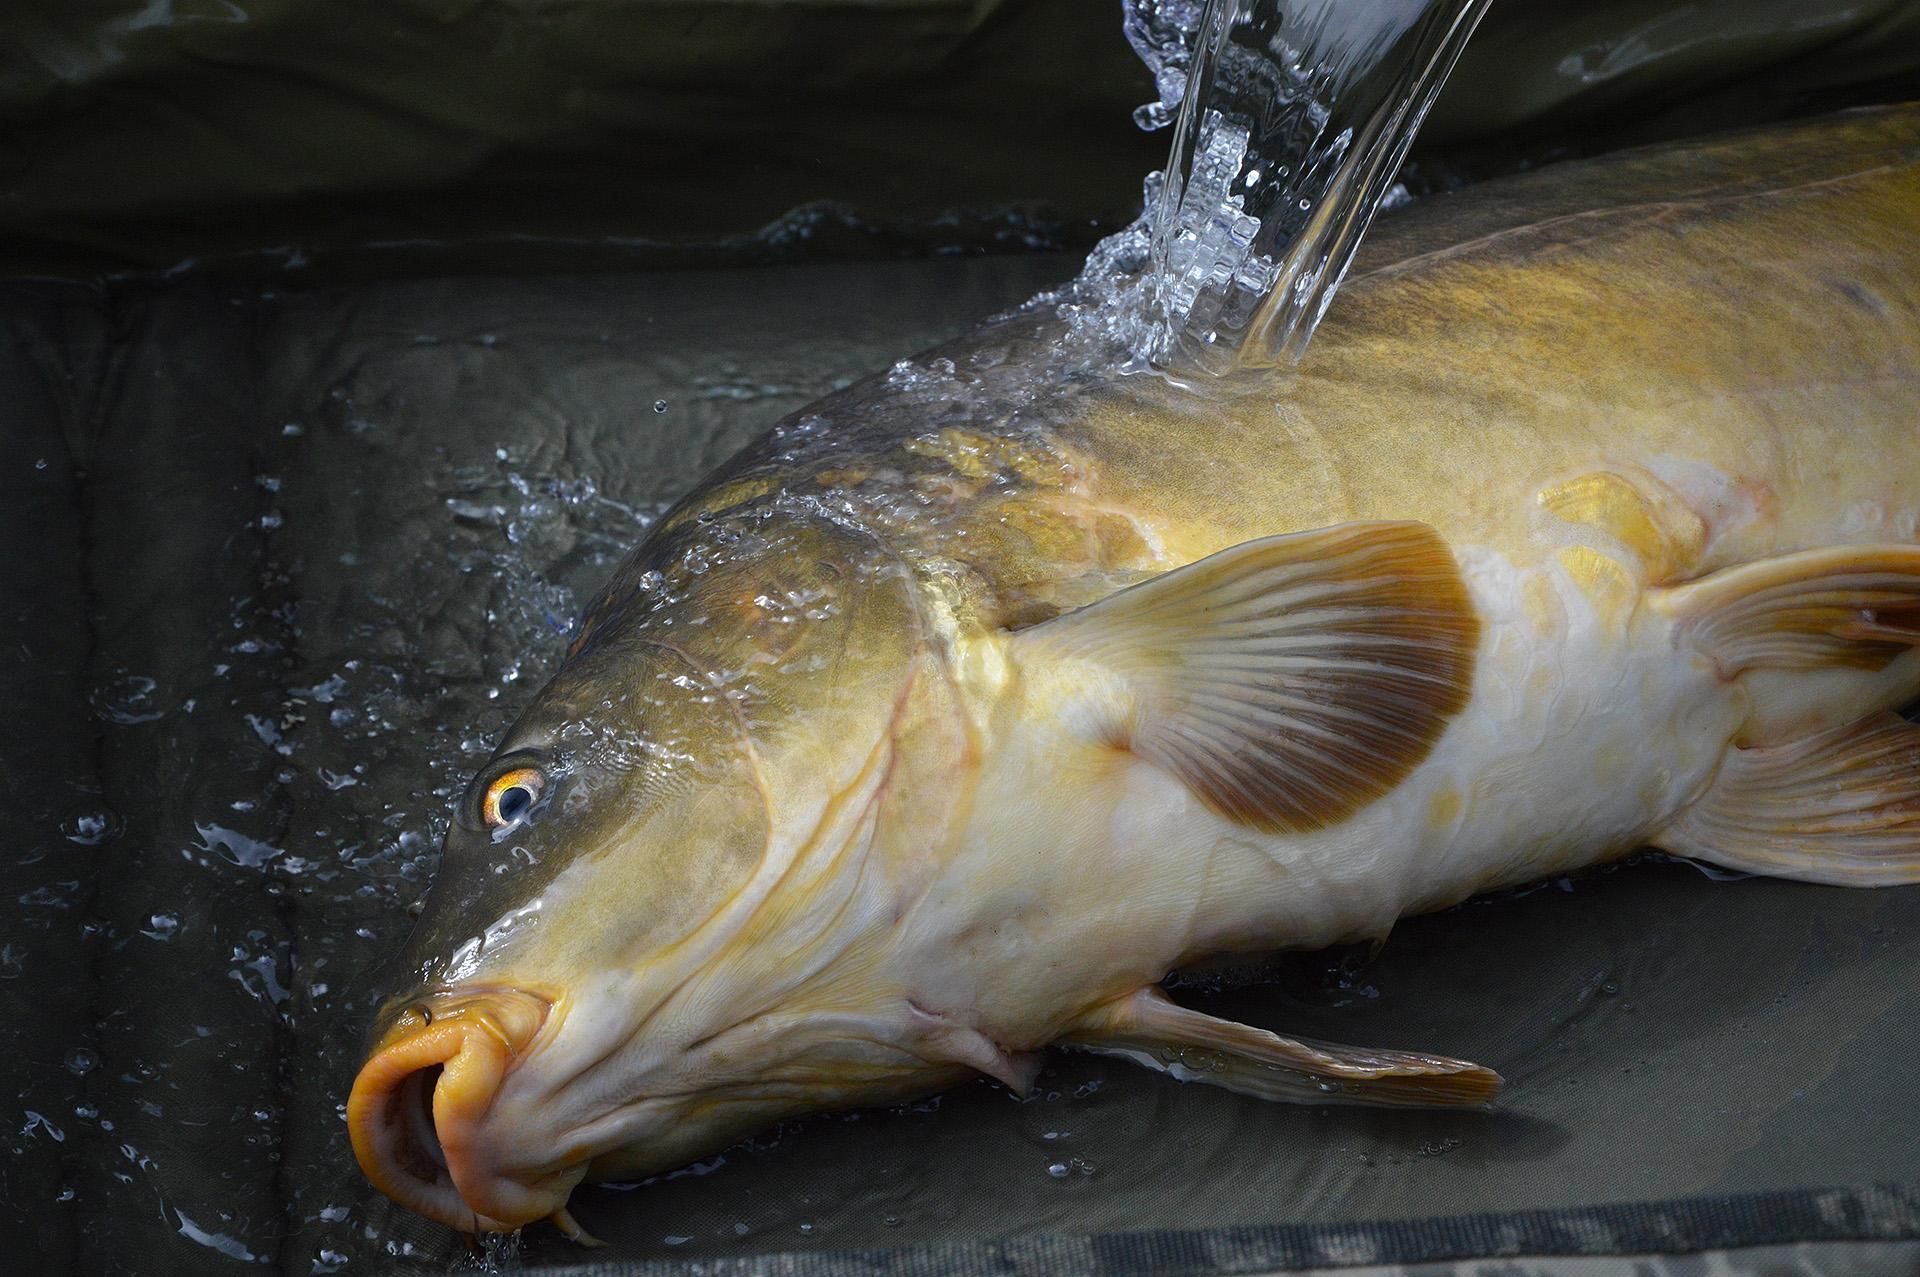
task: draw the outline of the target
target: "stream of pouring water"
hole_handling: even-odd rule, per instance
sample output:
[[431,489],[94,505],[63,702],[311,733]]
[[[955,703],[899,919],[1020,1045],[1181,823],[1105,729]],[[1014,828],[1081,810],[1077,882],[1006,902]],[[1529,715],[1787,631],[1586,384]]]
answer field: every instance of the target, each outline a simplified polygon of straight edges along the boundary
[[1145,215],[1151,250],[1134,353],[1162,367],[1222,372],[1235,367],[1286,364],[1301,358],[1429,108],[1492,0],[1206,0],[1126,0],[1125,32],[1155,75],[1162,100],[1135,113],[1142,127],[1176,126],[1164,183]]

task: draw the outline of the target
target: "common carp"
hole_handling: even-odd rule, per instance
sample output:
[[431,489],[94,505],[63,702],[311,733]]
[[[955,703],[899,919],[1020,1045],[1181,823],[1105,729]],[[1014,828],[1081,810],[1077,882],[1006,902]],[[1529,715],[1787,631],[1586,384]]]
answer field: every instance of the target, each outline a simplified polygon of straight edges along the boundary
[[355,1152],[374,1183],[404,1205],[462,1230],[506,1230],[565,1212],[577,1183],[675,1167],[799,1111],[900,1100],[981,1072],[1022,1090],[1050,1044],[1118,1053],[1178,1075],[1283,1100],[1414,1105],[1484,1105],[1501,1084],[1491,1068],[1441,1056],[1303,1041],[1185,1010],[1156,988],[1169,970],[1214,955],[1384,937],[1399,917],[1654,847],[1733,869],[1860,887],[1920,880],[1920,730],[1894,712],[1920,694],[1920,109],[1905,106],[1569,164],[1431,199],[1379,224],[1302,364],[1183,382],[1062,366],[1059,308],[1035,306],[787,418],[665,515],[587,609],[564,662],[472,782],[347,1112]]

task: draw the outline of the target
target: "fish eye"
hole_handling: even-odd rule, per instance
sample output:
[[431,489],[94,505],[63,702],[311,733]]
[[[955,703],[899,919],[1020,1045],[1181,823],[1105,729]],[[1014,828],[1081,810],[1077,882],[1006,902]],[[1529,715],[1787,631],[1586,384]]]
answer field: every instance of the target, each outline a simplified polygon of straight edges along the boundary
[[546,783],[544,775],[537,768],[521,766],[502,773],[488,784],[482,803],[482,817],[487,825],[497,829],[509,826],[524,818],[541,796]]

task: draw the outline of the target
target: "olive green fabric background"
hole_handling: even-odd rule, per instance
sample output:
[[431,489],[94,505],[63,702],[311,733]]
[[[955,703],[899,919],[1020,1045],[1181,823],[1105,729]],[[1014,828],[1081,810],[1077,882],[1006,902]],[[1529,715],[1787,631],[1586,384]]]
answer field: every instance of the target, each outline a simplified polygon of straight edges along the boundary
[[[353,1165],[340,1113],[372,1006],[369,970],[400,941],[434,865],[449,803],[560,654],[563,627],[653,514],[757,430],[837,384],[955,333],[1072,271],[1073,259],[1032,255],[647,274],[432,280],[245,293],[198,281],[0,286],[0,675],[11,820],[0,840],[0,1097],[0,1233],[45,1274],[446,1271],[464,1252],[454,1234],[388,1204]],[[784,1252],[940,1246],[917,1271],[1040,1271],[1051,1261],[1118,1274],[1153,1247],[1125,1234],[1233,1229],[1163,1246],[1169,1272],[1245,1271],[1260,1256],[1357,1263],[1382,1254],[1363,1221],[1491,1214],[1468,1238],[1504,1254],[1542,1243],[1529,1210],[1588,1252],[1690,1244],[1692,1198],[1790,1191],[1818,1236],[1920,1236],[1920,1107],[1911,1102],[1920,1027],[1920,888],[1852,892],[1646,863],[1405,921],[1376,960],[1354,951],[1294,956],[1254,974],[1181,987],[1177,995],[1221,1014],[1311,1037],[1457,1053],[1501,1068],[1512,1087],[1491,1112],[1445,1114],[1271,1105],[1091,1056],[1059,1055],[1025,1102],[984,1080],[902,1109],[801,1120],[637,1189],[583,1188],[574,1209],[626,1261],[689,1261]],[[525,1239],[533,1266],[589,1259],[541,1225]],[[1276,1251],[1245,1230],[1317,1228]],[[1907,1187],[1884,1200],[1849,1192],[1879,1182]],[[1735,1213],[1735,1242],[1769,1221]]]
[[[1144,172],[1163,163],[1167,135],[1139,133],[1128,113],[1155,94],[1123,38],[1115,0],[84,0],[14,0],[0,11],[0,272],[172,266],[184,259],[268,248],[299,255],[364,242],[493,241],[495,264],[512,262],[524,238],[709,242],[754,231],[805,202],[839,200],[872,221],[938,220],[954,209],[1028,205],[1038,223],[962,228],[949,219],[928,234],[982,247],[1084,242],[1088,219],[1131,216]],[[1661,114],[1678,99],[1695,104],[1687,125],[1757,118],[1813,91],[1898,75],[1920,66],[1920,2],[1911,0],[1498,0],[1427,125],[1427,145],[1449,145],[1521,129],[1582,131],[1601,112],[1615,137],[1670,132]]]
[[[561,628],[657,510],[773,418],[1071,274],[1074,258],[1030,256],[639,274],[643,240],[689,261],[791,255],[802,230],[829,255],[1084,238],[1087,218],[1126,216],[1166,143],[1126,119],[1151,94],[1107,0],[847,5],[447,0],[25,0],[0,11],[0,274],[148,268],[272,248],[274,269],[333,251],[340,267],[246,287],[198,272],[121,283],[0,282],[0,749],[12,812],[0,843],[0,1238],[42,1274],[443,1271],[464,1252],[451,1233],[389,1207],[351,1165],[339,1113],[368,1009],[368,967],[399,939],[434,863],[448,800],[558,654]],[[636,1261],[1140,1230],[1312,1225],[1920,1180],[1920,1109],[1911,1102],[1920,990],[1920,890],[1856,893],[1760,881],[1720,882],[1657,863],[1407,923],[1375,964],[1345,953],[1289,959],[1252,986],[1190,988],[1183,996],[1290,1032],[1470,1054],[1510,1071],[1515,1091],[1492,1115],[1434,1116],[1272,1107],[1092,1058],[1062,1057],[1026,1104],[983,1082],[918,1107],[799,1123],[642,1189],[583,1191],[579,1213]],[[1836,85],[1899,81],[1920,62],[1920,4],[1893,0],[1500,0],[1427,133],[1440,149],[1588,130],[1588,145],[1804,108]],[[471,272],[525,270],[532,240],[567,241],[604,273],[388,280],[423,240],[470,247],[429,261]],[[869,219],[797,220],[747,253],[724,242],[816,199],[844,200]],[[1864,1237],[1913,1235],[1908,1215],[1858,1215],[1841,1195],[1808,1198]],[[532,1264],[579,1262],[549,1230],[532,1230]],[[1023,219],[947,217],[1014,201],[1051,211]]]

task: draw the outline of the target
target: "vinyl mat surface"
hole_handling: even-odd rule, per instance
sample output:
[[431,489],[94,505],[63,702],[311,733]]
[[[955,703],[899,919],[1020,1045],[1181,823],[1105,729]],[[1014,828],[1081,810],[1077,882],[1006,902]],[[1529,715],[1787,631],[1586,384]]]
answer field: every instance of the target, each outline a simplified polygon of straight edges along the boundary
[[[439,1272],[476,1262],[452,1233],[388,1207],[353,1166],[340,1112],[370,1010],[369,967],[399,942],[434,866],[450,800],[556,660],[575,611],[663,506],[758,430],[822,392],[944,338],[1072,272],[1060,257],[1006,257],[716,271],[225,290],[210,284],[0,286],[1,680],[9,819],[0,862],[7,903],[0,941],[0,1228],[51,1272]],[[1382,951],[1309,954],[1185,981],[1178,996],[1225,1015],[1311,1037],[1448,1052],[1499,1067],[1511,1085],[1492,1112],[1444,1115],[1273,1106],[1089,1057],[1058,1055],[1026,1099],[982,1081],[908,1107],[799,1120],[672,1176],[578,1193],[575,1213],[616,1249],[588,1257],[542,1226],[482,1262],[528,1270],[614,1260],[598,1270],[856,1272],[1220,1272],[1493,1255],[1628,1254],[1799,1240],[1920,1237],[1920,1107],[1912,1101],[1920,1039],[1920,889],[1855,892],[1755,879],[1719,881],[1677,862],[1643,861],[1405,922]]]

